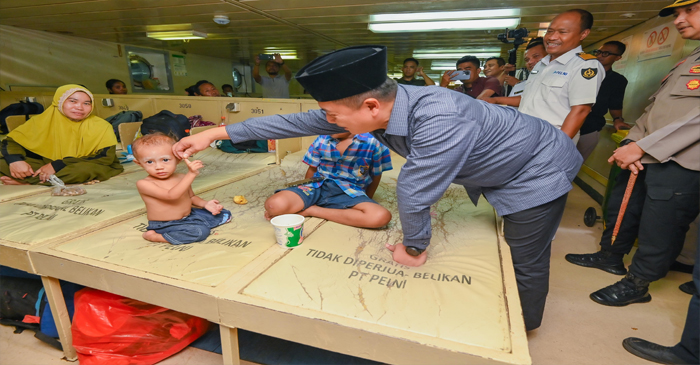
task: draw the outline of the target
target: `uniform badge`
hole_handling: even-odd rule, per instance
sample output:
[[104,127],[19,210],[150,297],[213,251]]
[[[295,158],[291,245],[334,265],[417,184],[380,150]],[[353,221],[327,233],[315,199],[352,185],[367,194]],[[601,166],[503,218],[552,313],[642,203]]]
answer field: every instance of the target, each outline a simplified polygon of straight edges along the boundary
[[695,74],[700,74],[700,65],[696,65],[690,68],[689,72]]
[[700,88],[700,79],[693,79],[686,84],[687,89],[691,90],[695,90]]
[[590,80],[591,79],[597,75],[597,68],[588,68],[586,69],[582,69],[581,72],[582,76],[586,79]]

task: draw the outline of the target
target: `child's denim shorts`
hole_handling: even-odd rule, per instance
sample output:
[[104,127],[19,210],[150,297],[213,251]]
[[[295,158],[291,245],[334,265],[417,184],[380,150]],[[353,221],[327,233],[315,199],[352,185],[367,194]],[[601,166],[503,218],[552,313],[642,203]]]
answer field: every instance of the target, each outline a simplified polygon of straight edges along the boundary
[[304,210],[313,205],[334,209],[346,209],[351,208],[361,203],[368,202],[379,204],[365,195],[355,197],[351,197],[346,193],[332,180],[326,179],[320,188],[313,188],[309,185],[304,185],[278,190],[275,192],[284,191],[290,191],[295,193],[304,201]]
[[172,244],[184,244],[202,241],[206,239],[210,234],[210,230],[231,220],[231,212],[223,208],[218,215],[214,215],[206,209],[196,208],[192,208],[191,214],[186,217],[179,220],[169,221],[149,221],[148,230],[153,230],[157,233],[162,234],[167,241]]

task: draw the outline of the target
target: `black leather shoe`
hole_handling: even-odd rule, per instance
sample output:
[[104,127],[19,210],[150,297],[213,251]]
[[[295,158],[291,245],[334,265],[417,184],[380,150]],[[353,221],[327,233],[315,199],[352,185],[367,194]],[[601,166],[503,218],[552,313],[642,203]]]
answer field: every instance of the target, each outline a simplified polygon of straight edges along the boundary
[[614,254],[608,251],[601,250],[601,251],[591,254],[566,254],[565,259],[569,262],[580,266],[597,268],[604,271],[617,275],[625,275],[627,271],[622,260],[623,254]]
[[623,340],[622,344],[626,350],[634,355],[649,361],[664,364],[674,365],[677,364],[689,364],[671,351],[671,347],[662,346],[639,338],[630,337]]
[[649,281],[644,280],[636,277],[629,272],[623,279],[614,284],[599,290],[591,294],[590,298],[594,301],[600,304],[610,306],[624,306],[635,303],[645,303],[651,301],[651,296],[648,292]]
[[679,286],[679,289],[685,293],[692,295],[698,294],[697,293],[697,288],[692,280]]

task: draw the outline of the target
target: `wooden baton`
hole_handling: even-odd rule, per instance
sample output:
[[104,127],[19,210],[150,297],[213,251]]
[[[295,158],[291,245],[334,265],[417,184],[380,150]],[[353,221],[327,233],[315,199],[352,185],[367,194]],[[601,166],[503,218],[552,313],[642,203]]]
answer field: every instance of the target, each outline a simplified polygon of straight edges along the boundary
[[630,197],[638,175],[631,172],[625,191],[618,215],[616,221],[614,229],[612,234],[611,245],[613,245],[615,241],[619,231],[623,217],[627,207]]

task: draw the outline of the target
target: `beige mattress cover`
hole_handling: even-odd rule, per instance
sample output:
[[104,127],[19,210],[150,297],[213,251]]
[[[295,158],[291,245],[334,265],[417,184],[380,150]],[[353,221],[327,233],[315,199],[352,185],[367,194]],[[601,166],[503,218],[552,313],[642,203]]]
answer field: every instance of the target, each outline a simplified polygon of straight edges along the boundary
[[[283,166],[269,169],[258,174],[198,195],[206,200],[217,199],[232,213],[232,221],[214,229],[208,239],[202,242],[180,245],[148,242],[141,237],[148,224],[145,214],[83,237],[55,246],[55,250],[103,262],[107,262],[146,272],[208,286],[216,286],[235,273],[270,247],[278,246],[280,251],[285,250],[276,244],[273,227],[264,217],[264,201],[287,182],[302,178],[306,170],[298,154],[283,160]],[[237,205],[232,201],[235,195],[244,195],[249,204]],[[314,219],[309,224],[319,224],[322,220]]]
[[[426,264],[418,268],[407,267],[394,262],[389,251],[384,247],[385,243],[401,242],[402,236],[395,197],[396,170],[385,173],[375,199],[392,212],[394,218],[386,229],[359,229],[329,222],[321,226],[300,246],[275,263],[242,291],[243,295],[272,301],[405,330],[445,340],[507,352],[511,349],[509,318],[505,302],[494,210],[483,198],[476,208],[470,201],[463,187],[452,185],[441,200],[431,208],[433,235]],[[401,163],[394,159],[395,167]]]
[[[50,194],[51,190],[51,187],[40,185],[4,185],[0,184],[0,202],[3,202],[13,200],[24,197],[41,194]],[[130,162],[123,165],[125,170],[119,175],[114,177],[113,179],[118,179],[130,173],[143,170],[133,162]]]
[[[118,176],[105,182],[92,185],[84,185],[87,194],[71,197],[60,197],[43,194],[0,203],[0,244],[33,245],[63,236],[70,237],[83,234],[114,223],[121,219],[126,219],[142,213],[146,210],[135,186],[137,181],[145,177],[146,173],[142,170],[132,173]],[[193,190],[198,193],[217,187],[267,168],[270,163],[274,163],[274,155],[269,153],[255,154],[231,154],[213,149],[207,149],[197,155],[197,159],[201,159],[205,166],[193,184]],[[182,163],[177,170],[184,173],[187,167]]]

